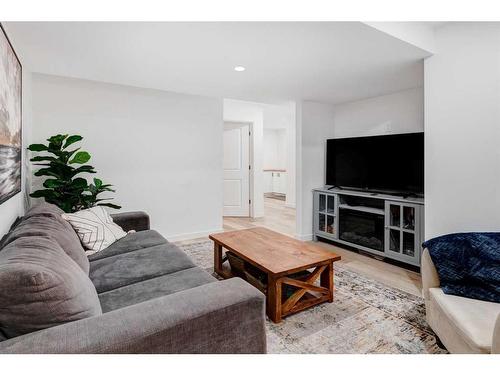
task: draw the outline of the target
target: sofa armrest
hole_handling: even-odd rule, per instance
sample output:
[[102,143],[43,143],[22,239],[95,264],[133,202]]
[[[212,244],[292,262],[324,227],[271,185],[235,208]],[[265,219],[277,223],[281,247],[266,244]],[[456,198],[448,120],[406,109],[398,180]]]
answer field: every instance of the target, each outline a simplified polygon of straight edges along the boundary
[[264,310],[265,302],[264,295],[256,289],[239,278],[234,278],[224,281],[211,283],[109,312],[96,317],[87,318],[14,338],[0,343],[0,353],[266,353],[265,316]]
[[422,293],[425,300],[429,300],[429,288],[437,288],[440,286],[440,282],[438,274],[436,269],[434,265],[429,252],[427,248],[423,250],[421,264],[422,288]]
[[491,353],[494,354],[500,354],[500,313],[497,318],[493,334],[492,343],[492,348]]
[[135,211],[133,212],[128,212],[113,214],[111,216],[114,222],[127,232],[131,230],[139,231],[148,230],[150,229],[150,219],[148,214],[142,211]]

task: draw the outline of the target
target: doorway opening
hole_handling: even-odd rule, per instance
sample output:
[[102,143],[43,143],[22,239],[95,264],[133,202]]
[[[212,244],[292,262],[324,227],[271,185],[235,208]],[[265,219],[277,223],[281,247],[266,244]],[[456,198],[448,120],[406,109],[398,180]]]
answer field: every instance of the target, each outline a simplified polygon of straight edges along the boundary
[[291,236],[296,236],[295,186],[295,145],[296,141],[295,102],[278,105],[224,99],[224,193],[223,224],[224,230],[238,230],[261,226]]
[[224,149],[223,164],[224,171],[223,172],[224,180],[223,189],[223,213],[224,217],[251,217],[251,191],[250,186],[252,165],[251,167],[251,144],[250,140],[251,134],[251,124],[242,122],[224,122],[223,145]]

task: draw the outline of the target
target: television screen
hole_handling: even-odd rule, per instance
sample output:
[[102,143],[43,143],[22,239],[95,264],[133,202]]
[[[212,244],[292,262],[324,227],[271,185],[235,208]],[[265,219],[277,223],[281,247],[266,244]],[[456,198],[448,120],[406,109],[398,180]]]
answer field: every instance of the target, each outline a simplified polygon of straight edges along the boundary
[[326,185],[330,185],[345,188],[368,190],[391,193],[401,193],[406,194],[411,193],[422,195],[424,188],[424,133],[401,134],[365,137],[332,139],[327,140]]

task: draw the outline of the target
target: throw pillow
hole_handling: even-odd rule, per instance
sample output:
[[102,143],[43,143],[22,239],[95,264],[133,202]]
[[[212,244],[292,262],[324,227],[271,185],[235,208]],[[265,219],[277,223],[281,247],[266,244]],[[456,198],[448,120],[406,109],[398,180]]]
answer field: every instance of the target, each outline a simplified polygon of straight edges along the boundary
[[123,229],[113,222],[111,217],[103,207],[99,206],[84,210],[69,214],[62,214],[61,216],[68,221],[76,232],[83,246],[88,250],[87,255],[102,251],[116,241],[124,237],[127,233]]
[[0,253],[0,329],[6,337],[10,338],[61,324],[102,314],[101,307],[95,287],[89,278],[82,270],[63,250],[55,241],[47,237],[29,236],[19,238],[5,246]]

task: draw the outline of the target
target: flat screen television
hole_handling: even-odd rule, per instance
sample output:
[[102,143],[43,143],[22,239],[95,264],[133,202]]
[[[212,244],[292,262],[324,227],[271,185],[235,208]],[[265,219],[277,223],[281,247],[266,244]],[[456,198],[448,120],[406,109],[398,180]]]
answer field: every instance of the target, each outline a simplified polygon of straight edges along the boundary
[[422,196],[424,191],[424,133],[401,134],[350,138],[331,139],[327,140],[326,185],[359,190],[365,190],[384,193],[394,193],[406,195],[415,195]]

